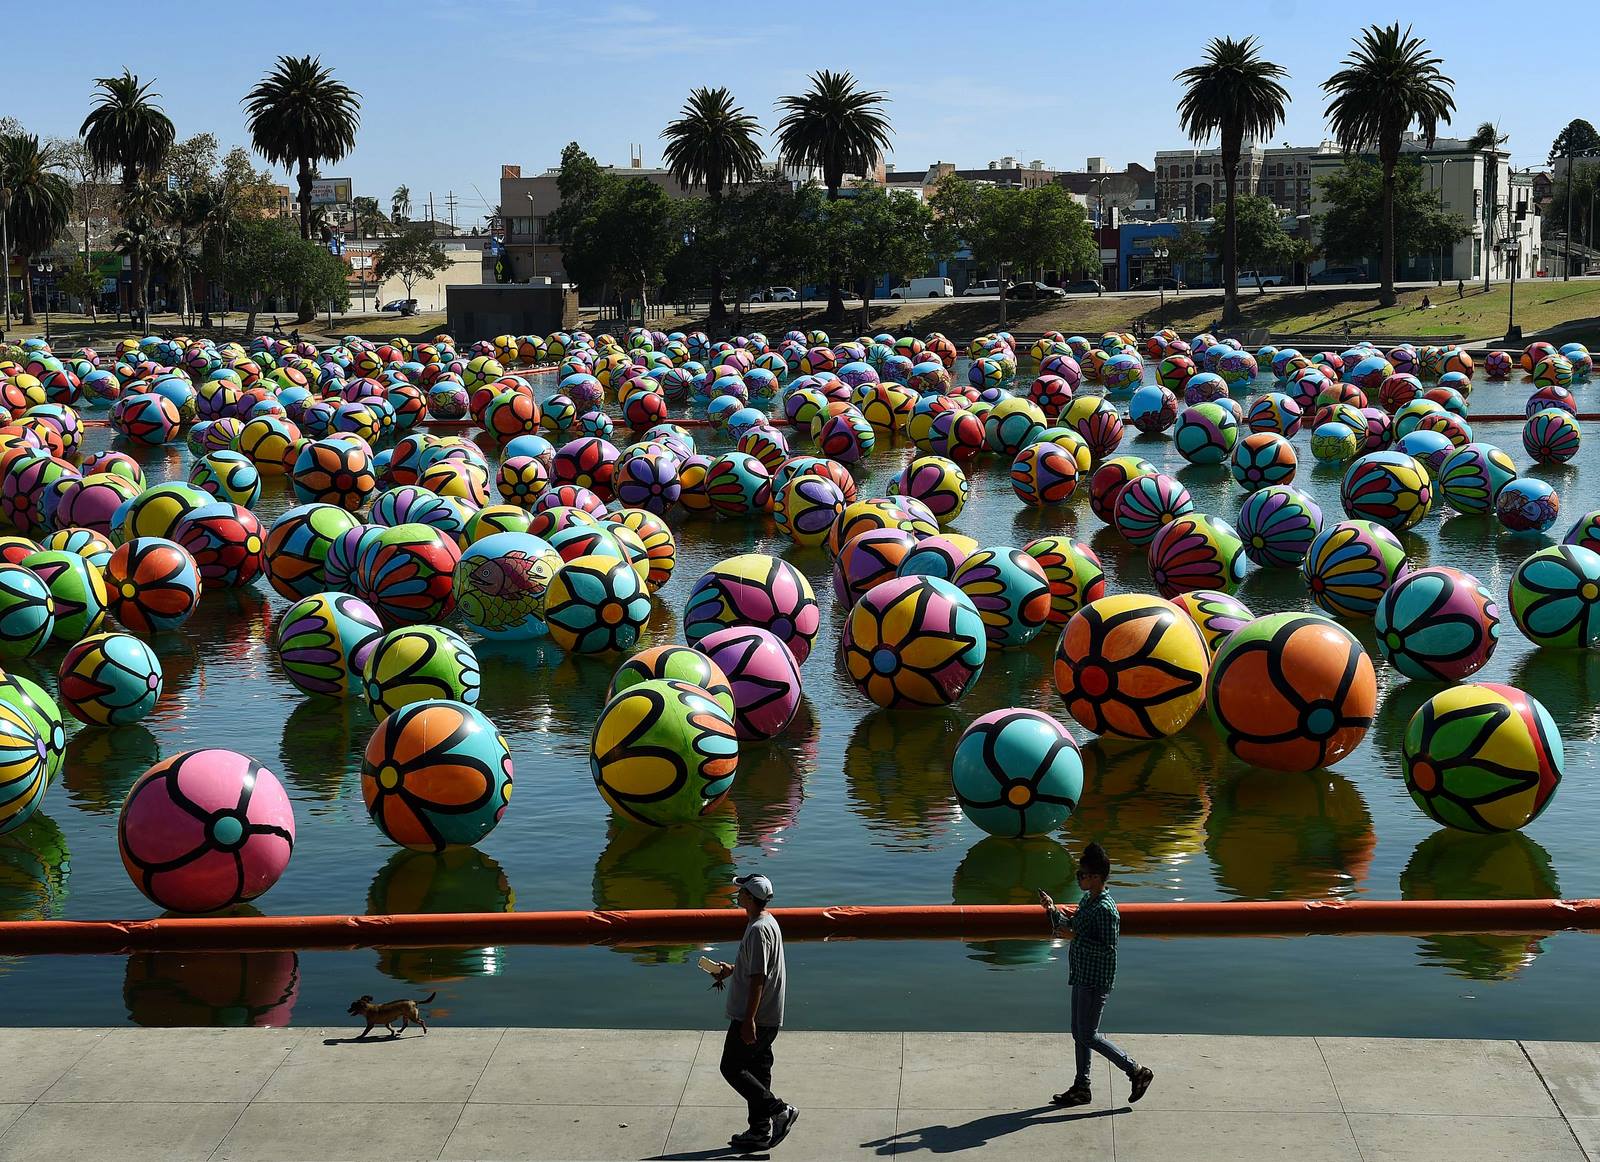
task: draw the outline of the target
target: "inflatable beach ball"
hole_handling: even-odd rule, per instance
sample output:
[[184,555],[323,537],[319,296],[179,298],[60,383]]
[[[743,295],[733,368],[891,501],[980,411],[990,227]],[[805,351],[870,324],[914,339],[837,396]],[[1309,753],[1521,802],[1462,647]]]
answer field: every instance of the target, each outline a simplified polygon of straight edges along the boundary
[[960,737],[952,763],[952,785],[961,810],[977,826],[992,835],[1016,838],[1049,834],[1067,822],[1083,794],[1083,765],[1076,742],[1057,720],[1032,709],[1012,708],[993,711],[975,720]]
[[1231,594],[1243,581],[1247,562],[1238,533],[1224,520],[1197,513],[1189,513],[1175,518],[1159,529],[1149,542],[1147,556],[1150,572],[1160,594],[1169,599],[1181,593],[1199,590],[1213,590]]
[[1410,678],[1458,681],[1482,668],[1493,654],[1500,636],[1500,610],[1492,594],[1473,576],[1451,567],[1437,566],[1413,570],[1396,581],[1382,597],[1375,612],[1374,628],[1380,654],[1398,671]]
[[1314,603],[1327,612],[1337,617],[1360,618],[1373,616],[1383,595],[1406,569],[1405,552],[1396,535],[1384,526],[1363,520],[1346,520],[1329,525],[1314,537],[1301,565],[1301,572]]
[[1055,654],[1054,681],[1069,713],[1081,726],[1095,733],[1143,740],[1168,736],[1184,728],[1203,703],[1209,655],[1200,631],[1182,608],[1163,598],[1142,594],[1121,594],[1101,598],[1084,606],[1066,623]]
[[1281,613],[1261,617],[1230,635],[1216,651],[1204,696],[1213,722],[1228,748],[1245,763],[1279,771],[1306,771],[1336,763],[1361,743],[1371,723],[1378,696],[1373,664],[1355,637],[1337,623],[1315,614]]
[[1193,464],[1202,465],[1223,463],[1233,449],[1237,433],[1237,420],[1233,412],[1215,401],[1188,406],[1178,415],[1174,431],[1174,443],[1181,456]]
[[769,631],[756,626],[738,625],[721,628],[700,639],[696,648],[704,652],[725,677],[731,691],[734,724],[739,737],[746,740],[770,739],[787,730],[798,711],[802,690],[798,666],[784,643]]
[[21,707],[8,698],[0,698],[0,835],[9,832],[23,825],[33,816],[44,796],[52,774],[50,749],[38,726]]
[[1411,528],[1428,514],[1432,496],[1432,487],[1428,473],[1416,459],[1400,451],[1379,451],[1366,454],[1350,465],[1341,483],[1341,502],[1347,516],[1353,519],[1373,521],[1396,533]]
[[[1047,619],[1050,624],[1063,625],[1084,605],[1105,595],[1105,573],[1100,559],[1087,544],[1058,536],[1046,536],[1027,543],[1022,549],[1042,568],[1049,586],[1050,607]],[[919,550],[927,547],[925,541]]]
[[478,661],[470,645],[458,633],[439,625],[408,626],[389,631],[367,647],[361,670],[361,689],[373,714],[380,722],[401,708],[424,701],[447,701],[476,704],[482,678]]
[[1246,558],[1260,566],[1274,568],[1298,568],[1304,560],[1309,547],[1321,530],[1322,516],[1320,508],[1303,492],[1286,484],[1265,488],[1246,497],[1240,508],[1237,530]]
[[703,688],[672,679],[650,679],[628,686],[610,699],[597,718],[591,739],[590,770],[598,791],[618,818],[657,827],[696,821],[716,809],[731,788],[737,771],[739,744],[732,717]]
[[542,539],[524,532],[503,532],[489,535],[466,548],[455,567],[453,585],[457,610],[468,627],[489,639],[504,641],[528,640],[549,633],[543,615],[546,594],[551,580],[563,563],[558,552]]
[[645,649],[631,656],[620,664],[613,675],[606,696],[607,703],[624,691],[644,681],[664,679],[685,682],[704,690],[731,718],[735,712],[734,694],[728,677],[717,663],[701,650],[687,646],[671,644]]
[[1223,592],[1203,590],[1181,593],[1172,599],[1192,620],[1201,634],[1209,655],[1214,656],[1221,643],[1232,633],[1254,620],[1254,614],[1237,598]]
[[1050,583],[1039,563],[1021,549],[1002,546],[983,548],[970,555],[955,572],[952,582],[970,601],[980,615],[990,646],[999,650],[1024,645],[1035,637],[1048,620],[1051,604]]
[[198,749],[177,754],[148,769],[129,790],[118,820],[118,842],[124,866],[135,886],[157,906],[179,912],[209,912],[259,897],[279,879],[289,862],[295,839],[295,824],[290,801],[277,777],[250,757],[224,749]]
[[1406,786],[1417,805],[1434,821],[1464,831],[1484,833],[1518,830],[1535,820],[1549,806],[1563,775],[1564,747],[1556,725],[1542,704],[1522,691],[1504,684],[1466,684],[1442,691],[1422,705],[1408,724],[1403,743]]
[[846,669],[864,696],[885,708],[947,706],[962,697],[975,683],[985,661],[989,645],[984,622],[972,600],[955,585],[932,577],[912,576],[894,579],[871,590],[851,609],[844,625],[842,650]]
[[361,779],[363,799],[374,822],[389,840],[414,850],[439,852],[448,848],[473,845],[494,829],[504,814],[512,794],[512,763],[507,744],[491,722],[473,707],[450,699],[414,702],[391,713],[377,726],[364,751]]
[[1558,649],[1585,649],[1600,644],[1600,554],[1579,544],[1569,543],[1537,550],[1518,565],[1509,589],[1510,610],[1519,630],[1538,647]]
[[50,640],[55,620],[55,601],[47,585],[31,570],[17,564],[0,564],[0,659],[10,662],[32,656],[41,650]]
[[691,646],[711,632],[730,625],[753,625],[767,629],[790,649],[797,664],[802,664],[809,655],[820,624],[820,613],[810,583],[802,573],[786,561],[768,555],[751,553],[728,558],[709,569],[692,588],[683,611],[683,632]]
[[1544,480],[1531,477],[1520,477],[1507,483],[1498,494],[1495,505],[1496,515],[1503,527],[1513,532],[1542,532],[1548,530],[1559,516],[1560,500],[1553,486]]
[[642,635],[651,609],[650,598],[638,573],[628,561],[596,553],[578,556],[562,564],[555,572],[545,592],[544,615],[552,639],[566,651],[583,654],[596,654],[631,649]]
[[338,698],[358,689],[367,658],[384,631],[378,615],[364,602],[349,594],[327,592],[305,597],[284,611],[273,626],[273,647],[289,680],[303,693]]
[[1445,458],[1438,472],[1439,491],[1446,503],[1462,514],[1478,515],[1492,512],[1501,489],[1519,474],[1510,456],[1497,447],[1486,443],[1470,442],[1453,451]]
[[163,690],[163,674],[159,660],[149,645],[130,634],[92,634],[68,648],[59,668],[59,694],[68,711],[87,725],[120,726],[141,720],[155,707]]

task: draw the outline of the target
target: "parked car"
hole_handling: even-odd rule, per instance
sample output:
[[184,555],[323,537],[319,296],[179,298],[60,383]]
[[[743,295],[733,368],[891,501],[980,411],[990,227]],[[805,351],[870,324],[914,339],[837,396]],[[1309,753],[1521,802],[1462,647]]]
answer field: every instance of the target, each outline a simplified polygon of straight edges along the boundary
[[954,297],[953,284],[949,278],[932,276],[912,279],[890,291],[889,297],[895,299]]
[[1238,273],[1237,285],[1242,287],[1267,286],[1281,286],[1285,284],[1284,276],[1280,274],[1270,274],[1249,270],[1243,270]]
[[1135,291],[1153,291],[1166,290],[1175,291],[1187,289],[1187,284],[1171,276],[1148,277],[1135,284],[1131,289]]
[[1001,281],[994,279],[980,280],[972,284],[963,292],[963,297],[984,297],[989,296],[998,297],[1001,292]]
[[411,316],[416,314],[418,309],[418,301],[412,297],[405,299],[395,299],[385,304],[379,309],[383,312],[390,312],[397,313],[402,316]]
[[1066,284],[1062,291],[1067,294],[1103,294],[1106,289],[1103,283],[1095,279],[1083,279]]
[[1004,297],[1009,300],[1036,300],[1065,297],[1066,293],[1063,289],[1039,282],[1030,281],[1016,284],[1007,288]]
[[795,288],[784,286],[774,286],[752,292],[748,300],[750,302],[798,302],[798,296]]
[[1309,283],[1317,285],[1345,285],[1370,281],[1369,277],[1363,269],[1355,266],[1330,266],[1317,273],[1310,276]]

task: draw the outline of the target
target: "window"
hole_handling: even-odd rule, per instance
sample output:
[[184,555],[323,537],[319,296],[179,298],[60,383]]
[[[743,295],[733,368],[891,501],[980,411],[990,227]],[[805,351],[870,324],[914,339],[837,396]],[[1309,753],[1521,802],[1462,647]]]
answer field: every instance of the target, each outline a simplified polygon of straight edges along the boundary
[[526,216],[517,217],[513,216],[510,220],[510,236],[526,238],[533,234],[533,218]]

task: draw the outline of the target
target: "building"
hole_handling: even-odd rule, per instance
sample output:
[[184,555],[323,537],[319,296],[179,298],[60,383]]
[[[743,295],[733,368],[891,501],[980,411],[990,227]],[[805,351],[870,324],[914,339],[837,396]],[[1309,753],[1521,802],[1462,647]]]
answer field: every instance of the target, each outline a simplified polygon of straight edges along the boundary
[[1110,224],[1118,219],[1147,220],[1154,218],[1157,212],[1155,175],[1151,170],[1137,163],[1129,163],[1124,171],[1107,170],[1103,157],[1089,157],[1083,171],[1062,171],[1054,179],[1090,211],[1092,221]]
[[1006,188],[1031,188],[1052,183],[1057,175],[1057,170],[1045,166],[1041,160],[1034,160],[1025,165],[1008,156],[989,162],[984,168],[960,169],[953,163],[937,161],[925,169],[883,170],[880,181],[888,191],[907,191],[924,200],[931,196],[939,181],[952,173],[967,181],[984,183]]
[[[1238,188],[1241,193],[1267,197],[1281,208],[1298,216],[1308,215],[1313,202],[1313,167],[1319,158],[1344,157],[1337,144],[1326,140],[1313,147],[1278,146],[1264,147],[1247,140],[1241,152]],[[1164,218],[1198,220],[1212,218],[1215,206],[1226,199],[1226,187],[1221,170],[1220,148],[1202,149],[1160,150],[1155,157],[1155,212]]]

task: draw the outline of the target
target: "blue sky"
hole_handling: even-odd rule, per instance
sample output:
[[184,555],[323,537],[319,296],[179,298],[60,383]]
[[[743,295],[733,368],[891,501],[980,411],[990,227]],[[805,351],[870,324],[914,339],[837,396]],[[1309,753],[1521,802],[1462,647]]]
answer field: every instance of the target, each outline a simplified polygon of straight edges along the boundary
[[[887,91],[896,132],[892,162],[905,169],[943,160],[974,167],[1004,155],[1078,169],[1089,155],[1150,164],[1156,149],[1185,145],[1176,124],[1174,74],[1196,60],[1210,36],[1257,34],[1269,56],[1289,69],[1293,104],[1279,140],[1310,144],[1324,136],[1320,83],[1336,69],[1352,34],[1368,23],[1395,19],[1394,4],[1297,0],[1215,5],[1156,0],[1136,7],[1137,24],[1117,25],[1118,5],[948,1],[758,3],[547,3],[542,0],[276,1],[39,4],[18,0],[7,15],[7,80],[0,109],[44,135],[74,133],[87,109],[94,78],[128,67],[153,80],[181,135],[211,130],[227,145],[248,143],[239,99],[280,53],[317,53],[363,95],[363,125],[354,155],[326,171],[383,201],[404,181],[418,204],[455,190],[458,222],[479,218],[496,198],[500,163],[519,163],[530,173],[555,163],[562,145],[575,138],[605,163],[626,164],[631,143],[642,145],[647,166],[660,160],[659,133],[694,85],[723,84],[770,130],[777,123],[774,101],[821,67],[850,70],[867,86]],[[1401,8],[1457,80],[1457,129],[1465,136],[1482,120],[1498,121],[1520,166],[1543,161],[1558,129],[1576,115],[1600,122],[1600,109],[1581,52],[1560,53],[1560,30],[1593,27],[1592,6],[1559,0],[1530,9],[1473,1],[1414,0]]]

